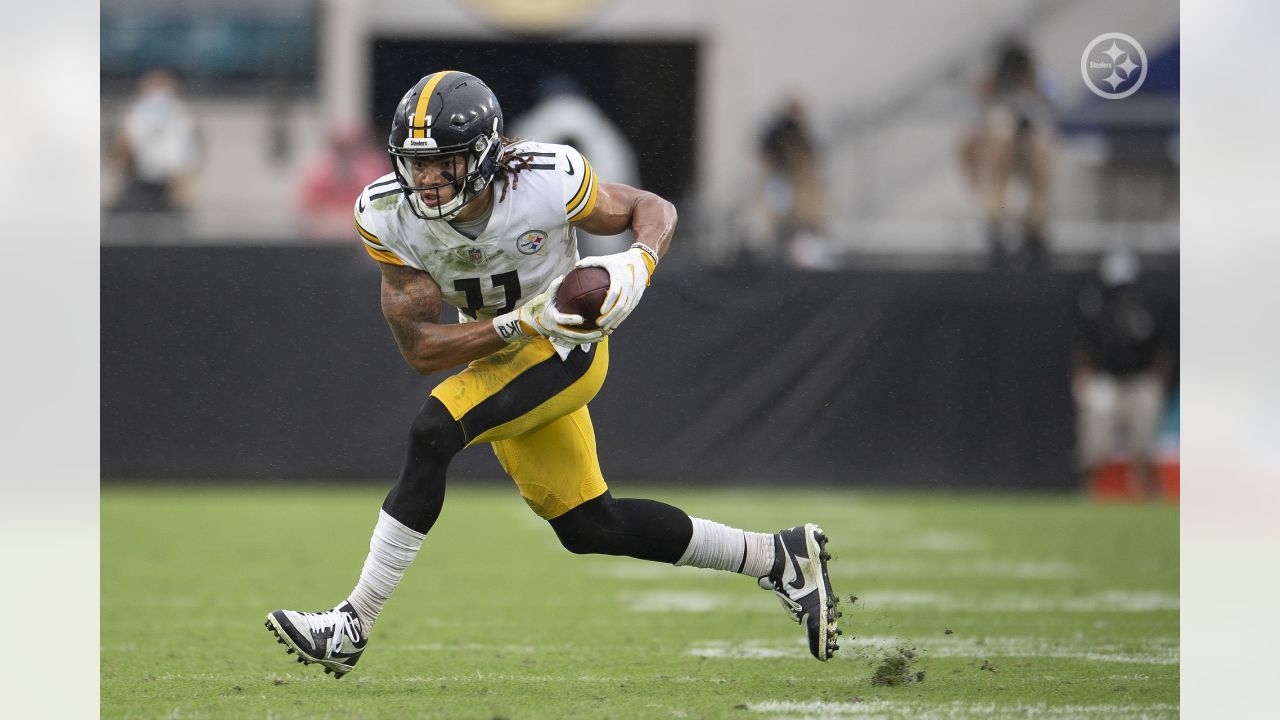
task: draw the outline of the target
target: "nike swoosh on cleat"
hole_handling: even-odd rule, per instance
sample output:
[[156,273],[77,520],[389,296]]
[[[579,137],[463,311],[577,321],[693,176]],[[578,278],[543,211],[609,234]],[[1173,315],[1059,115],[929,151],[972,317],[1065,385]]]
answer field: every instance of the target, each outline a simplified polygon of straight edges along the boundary
[[787,584],[798,590],[805,586],[805,581],[795,554],[791,549],[783,544],[786,548],[788,556],[793,567],[795,578]]
[[571,176],[575,174],[574,168],[572,164],[571,158],[566,157],[566,161],[568,166],[567,174]]

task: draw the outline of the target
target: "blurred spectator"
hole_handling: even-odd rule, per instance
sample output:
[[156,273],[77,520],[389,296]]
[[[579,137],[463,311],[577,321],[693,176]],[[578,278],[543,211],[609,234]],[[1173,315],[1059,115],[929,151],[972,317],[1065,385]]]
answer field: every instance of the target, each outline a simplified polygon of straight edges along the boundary
[[[512,133],[514,137],[572,146],[588,159],[597,175],[607,182],[614,182],[641,187],[636,157],[628,139],[609,117],[587,98],[578,82],[567,74],[554,74],[545,79],[539,86],[540,101],[512,123]],[[580,230],[576,231],[581,256],[617,253],[627,249],[632,241],[629,231],[619,235],[606,237],[591,235]]]
[[111,213],[146,224],[135,240],[164,241],[172,236],[186,234],[181,215],[189,203],[195,178],[203,163],[202,140],[195,119],[180,95],[178,79],[171,70],[155,69],[144,74],[138,81],[136,98],[126,110],[121,128],[109,149],[108,162],[123,175],[123,187],[110,209]]
[[[1019,42],[1011,41],[1000,47],[992,73],[979,84],[980,111],[975,123],[961,140],[961,164],[966,178],[979,196],[986,225],[991,267],[1024,270],[1043,266],[1047,258],[1045,231],[1048,212],[1050,172],[1054,156],[1054,121],[1052,109],[1038,83],[1035,63],[1030,50]],[[1016,180],[1023,182],[1028,200],[1014,218],[1007,217],[1010,186]],[[1011,218],[1016,228],[1007,227]]]
[[1143,294],[1138,284],[1139,261],[1131,252],[1113,251],[1103,257],[1097,279],[1090,279],[1080,293],[1078,305],[1080,325],[1074,360],[1073,393],[1077,408],[1077,439],[1080,468],[1087,482],[1101,465],[1110,461],[1123,450],[1127,450],[1143,486],[1154,491],[1159,428],[1166,401],[1166,387],[1170,378],[1171,365],[1162,313]]
[[782,110],[766,127],[759,148],[764,170],[764,179],[759,191],[758,207],[763,213],[763,230],[766,243],[782,252],[789,264],[799,267],[831,269],[835,265],[826,241],[827,203],[816,146],[803,105],[798,99],[790,99]]
[[336,126],[329,133],[322,154],[304,170],[297,204],[301,229],[308,239],[320,241],[349,242],[355,232],[353,222],[354,203],[365,187],[381,176],[391,172],[391,165],[388,153],[373,143],[366,126],[355,122]]

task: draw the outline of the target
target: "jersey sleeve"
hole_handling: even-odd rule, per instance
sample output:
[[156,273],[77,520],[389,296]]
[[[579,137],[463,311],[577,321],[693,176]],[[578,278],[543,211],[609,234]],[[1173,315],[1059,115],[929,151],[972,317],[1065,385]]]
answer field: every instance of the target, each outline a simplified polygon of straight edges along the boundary
[[380,237],[384,233],[383,224],[369,205],[370,201],[368,197],[370,189],[366,188],[357,199],[354,208],[354,222],[356,233],[362,241],[365,249],[371,257],[380,262],[400,266],[406,265],[405,261],[394,252]]
[[599,181],[589,162],[580,152],[569,146],[562,146],[560,162],[563,172],[561,176],[566,217],[567,221],[571,223],[581,222],[589,217],[594,210],[597,198]]

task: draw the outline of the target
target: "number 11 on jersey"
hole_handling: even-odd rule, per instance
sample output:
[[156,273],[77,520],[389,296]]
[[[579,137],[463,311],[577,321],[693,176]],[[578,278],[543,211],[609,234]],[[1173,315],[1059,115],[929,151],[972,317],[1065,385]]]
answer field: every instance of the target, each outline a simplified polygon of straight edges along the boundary
[[[521,296],[521,286],[517,269],[507,272],[495,274],[490,277],[493,288],[503,288],[505,292],[505,301],[503,307],[497,310],[496,314],[504,314],[514,309]],[[478,311],[484,307],[484,301],[480,278],[465,278],[454,280],[454,290],[465,294],[466,307],[459,309],[471,318],[476,319]]]

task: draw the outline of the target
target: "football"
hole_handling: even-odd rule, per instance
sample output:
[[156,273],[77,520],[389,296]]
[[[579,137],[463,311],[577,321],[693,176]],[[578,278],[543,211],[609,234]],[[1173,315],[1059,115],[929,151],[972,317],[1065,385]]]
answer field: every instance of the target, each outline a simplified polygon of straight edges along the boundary
[[589,266],[575,268],[566,274],[557,291],[554,304],[561,312],[579,315],[585,318],[582,327],[596,330],[601,307],[610,285],[610,279],[608,271],[600,267]]

